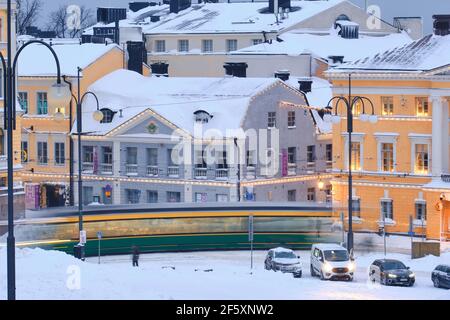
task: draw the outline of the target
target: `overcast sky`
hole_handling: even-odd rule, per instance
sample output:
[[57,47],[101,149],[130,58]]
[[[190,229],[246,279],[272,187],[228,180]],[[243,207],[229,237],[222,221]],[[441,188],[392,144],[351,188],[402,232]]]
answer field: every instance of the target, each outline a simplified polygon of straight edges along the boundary
[[[380,5],[382,18],[388,22],[392,23],[393,17],[400,16],[422,16],[424,19],[424,33],[432,33],[432,14],[450,14],[450,0],[349,0],[362,7],[364,7],[366,1],[368,2],[368,5]],[[94,9],[98,6],[127,6],[131,0],[44,0],[44,9],[40,17],[41,25],[45,25],[45,21],[48,13],[56,7],[62,4],[68,5],[71,4],[85,5]],[[157,2],[158,0],[144,0],[147,1],[153,1]],[[145,1],[143,0],[135,0],[138,1]]]

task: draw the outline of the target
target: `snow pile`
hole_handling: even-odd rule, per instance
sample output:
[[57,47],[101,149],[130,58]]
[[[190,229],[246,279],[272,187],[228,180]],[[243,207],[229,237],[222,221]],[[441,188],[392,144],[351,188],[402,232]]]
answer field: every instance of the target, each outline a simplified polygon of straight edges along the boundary
[[[254,251],[254,272],[250,274],[250,253],[246,251],[175,253],[162,253],[141,255],[138,268],[131,267],[131,256],[116,256],[102,257],[102,264],[97,264],[97,258],[90,258],[84,263],[64,253],[38,249],[17,249],[17,299],[193,299],[197,300],[214,299],[238,300],[245,299],[432,299],[443,299],[450,300],[450,291],[434,288],[430,279],[430,273],[437,264],[450,263],[450,252],[438,257],[428,257],[411,261],[406,255],[396,254],[389,254],[388,258],[399,258],[416,273],[416,285],[412,288],[384,287],[367,281],[368,267],[374,259],[384,257],[380,254],[356,255],[357,269],[354,282],[338,282],[322,281],[309,275],[309,251],[299,251],[304,270],[302,279],[294,279],[292,275],[264,270],[263,263],[267,251]],[[0,251],[0,299],[6,299],[6,256],[6,251],[3,247]]]

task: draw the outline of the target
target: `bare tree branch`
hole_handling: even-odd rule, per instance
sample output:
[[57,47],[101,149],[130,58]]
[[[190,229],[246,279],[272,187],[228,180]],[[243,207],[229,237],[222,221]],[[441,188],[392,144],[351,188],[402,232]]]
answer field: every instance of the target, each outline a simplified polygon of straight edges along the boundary
[[17,32],[20,36],[26,33],[26,28],[35,24],[42,8],[42,0],[16,0],[18,10],[17,13]]
[[75,17],[79,23],[75,27],[70,23],[68,23],[68,19],[75,13],[68,11],[66,6],[61,6],[54,11],[50,13],[49,18],[49,22],[46,28],[50,31],[55,31],[57,36],[57,37],[64,38],[68,37],[72,38],[79,37],[83,29],[93,24],[94,22],[92,10],[87,8],[84,6],[79,6],[79,16]]

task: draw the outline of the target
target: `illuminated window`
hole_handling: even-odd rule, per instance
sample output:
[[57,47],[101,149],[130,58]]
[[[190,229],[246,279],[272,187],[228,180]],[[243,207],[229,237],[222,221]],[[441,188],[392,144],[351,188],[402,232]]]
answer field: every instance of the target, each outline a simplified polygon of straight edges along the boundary
[[419,116],[428,116],[429,111],[429,107],[428,98],[424,97],[417,97],[416,100],[416,115]]
[[393,115],[394,113],[394,108],[393,97],[382,97],[382,115]]
[[428,145],[426,144],[416,144],[415,147],[415,173],[422,174],[427,174],[428,172],[429,166]]
[[360,100],[356,101],[353,105],[352,110],[353,115],[357,116],[361,114],[363,110],[361,101]]
[[394,170],[394,150],[393,143],[382,143],[381,145],[381,149],[382,171],[389,172],[393,172]]
[[351,169],[354,170],[361,170],[361,146],[360,142],[352,142],[351,151],[352,149],[351,156]]

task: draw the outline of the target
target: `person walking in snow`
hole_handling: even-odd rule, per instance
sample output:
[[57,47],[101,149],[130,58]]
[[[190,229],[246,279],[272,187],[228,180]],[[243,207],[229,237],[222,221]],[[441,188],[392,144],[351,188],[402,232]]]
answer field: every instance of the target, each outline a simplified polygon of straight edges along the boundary
[[134,268],[134,266],[138,267],[139,254],[139,250],[137,246],[133,246],[132,260],[133,266]]

